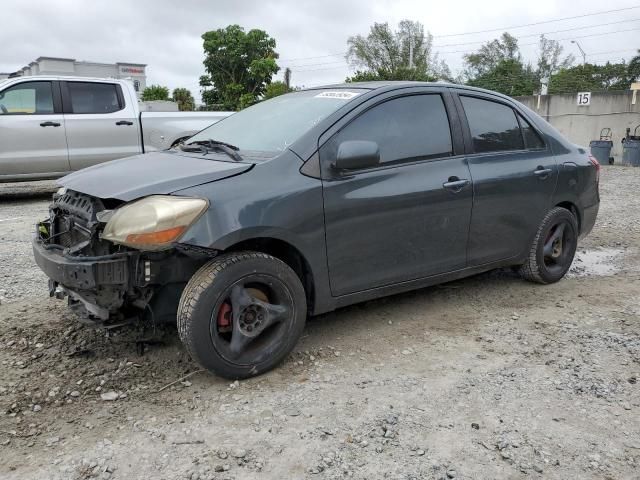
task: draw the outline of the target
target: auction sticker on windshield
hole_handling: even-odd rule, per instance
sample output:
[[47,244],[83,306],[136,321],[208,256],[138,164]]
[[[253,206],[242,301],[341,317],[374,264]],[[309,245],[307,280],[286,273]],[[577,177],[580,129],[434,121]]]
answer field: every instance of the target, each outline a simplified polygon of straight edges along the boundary
[[341,99],[350,100],[361,93],[356,92],[342,91],[327,91],[319,94],[314,97],[317,98],[324,98]]

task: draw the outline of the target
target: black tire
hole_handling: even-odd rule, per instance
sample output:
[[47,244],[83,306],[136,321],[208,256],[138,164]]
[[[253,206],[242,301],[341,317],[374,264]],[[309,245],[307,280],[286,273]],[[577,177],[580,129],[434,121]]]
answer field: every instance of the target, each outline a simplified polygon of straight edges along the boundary
[[[578,230],[578,225],[574,214],[565,208],[555,207],[548,212],[542,221],[531,246],[527,260],[520,268],[520,274],[525,280],[543,284],[549,284],[557,282],[564,276],[571,266],[577,248]],[[560,238],[555,238],[560,228]]]
[[[181,297],[178,308],[177,321],[179,336],[192,358],[208,370],[220,376],[230,379],[248,378],[265,372],[273,368],[287,356],[296,344],[304,328],[307,313],[305,291],[299,278],[289,266],[280,260],[264,253],[247,251],[225,254],[212,260],[199,269],[189,281]],[[239,336],[243,350],[238,347],[234,350],[234,337],[237,333]],[[269,320],[259,326],[263,318]],[[236,310],[232,303],[240,305]],[[270,310],[260,310],[264,306]]]

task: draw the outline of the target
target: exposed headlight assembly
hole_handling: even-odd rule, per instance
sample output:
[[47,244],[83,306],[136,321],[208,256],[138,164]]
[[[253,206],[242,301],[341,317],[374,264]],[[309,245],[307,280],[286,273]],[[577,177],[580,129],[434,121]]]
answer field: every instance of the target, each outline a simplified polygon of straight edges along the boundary
[[112,242],[143,250],[160,250],[169,248],[195,221],[208,208],[208,202],[204,199],[173,196],[154,195],[127,204],[117,209],[109,219],[102,234],[102,238]]

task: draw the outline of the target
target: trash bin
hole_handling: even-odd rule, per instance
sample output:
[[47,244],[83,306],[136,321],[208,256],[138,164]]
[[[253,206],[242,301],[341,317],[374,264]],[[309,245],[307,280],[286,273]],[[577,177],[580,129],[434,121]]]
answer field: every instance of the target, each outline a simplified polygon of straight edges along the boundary
[[606,127],[601,130],[599,140],[594,140],[589,143],[592,156],[596,158],[601,165],[606,165],[613,164],[613,157],[611,157],[611,151],[613,143],[612,140],[612,133],[610,128]]
[[640,140],[629,139],[624,143],[622,161],[623,165],[628,165],[636,167],[640,166]]
[[639,124],[634,130],[634,135],[628,136],[625,140],[623,147],[623,152],[622,161],[623,165],[628,165],[636,167],[640,166],[640,135],[638,135],[638,129],[640,128]]

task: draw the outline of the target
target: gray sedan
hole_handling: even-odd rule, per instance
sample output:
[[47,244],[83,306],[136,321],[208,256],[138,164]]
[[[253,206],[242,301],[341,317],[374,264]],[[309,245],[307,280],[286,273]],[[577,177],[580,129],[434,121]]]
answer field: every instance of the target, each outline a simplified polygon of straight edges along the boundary
[[536,114],[510,98],[496,93],[457,85],[406,82],[342,84],[300,91],[262,102],[225,119],[192,137],[181,149],[140,155],[91,167],[64,177],[51,205],[49,218],[39,223],[33,245],[36,261],[50,278],[50,294],[69,297],[70,305],[99,324],[132,317],[151,322],[177,322],[179,335],[190,354],[207,369],[228,378],[244,378],[272,369],[289,353],[302,333],[306,318],[350,304],[460,278],[499,267],[515,266],[525,279],[544,284],[558,282],[571,266],[579,237],[592,230],[599,207],[599,165],[584,148],[571,144]]

